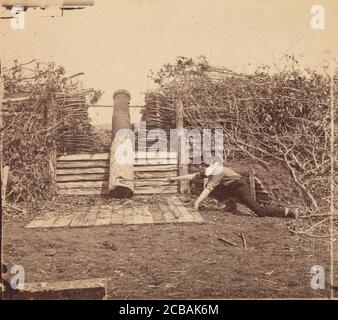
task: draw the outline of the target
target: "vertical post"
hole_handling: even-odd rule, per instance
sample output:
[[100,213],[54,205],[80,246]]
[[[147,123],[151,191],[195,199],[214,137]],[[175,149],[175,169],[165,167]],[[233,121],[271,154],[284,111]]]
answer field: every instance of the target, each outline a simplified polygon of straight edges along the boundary
[[3,116],[4,115],[3,111],[3,107],[4,89],[4,85],[1,73],[1,69],[0,72],[0,161],[1,181],[1,192],[2,206],[4,206],[5,202],[5,191],[7,183],[7,179],[8,175],[9,167],[7,166],[4,167],[3,158]]
[[[2,101],[4,97],[4,85],[1,72],[1,68],[0,70],[0,168],[2,171],[3,153],[3,129],[2,131],[3,125],[3,106]],[[1,67],[1,64],[0,66]]]
[[[57,189],[56,182],[56,162],[57,152],[55,144],[52,149],[49,153],[49,173],[51,181],[51,190],[53,194],[56,194]],[[56,115],[56,104],[55,100],[51,100],[49,105],[47,107],[47,130],[50,128],[54,128],[57,122]]]
[[[182,153],[184,145],[184,140],[183,142],[184,136],[184,126],[183,109],[183,105],[181,100],[180,99],[176,99],[175,103],[176,115],[176,126],[178,133],[178,145],[177,143],[178,151],[178,167],[179,175],[184,175],[189,173],[188,170],[188,164],[183,164],[182,161],[183,157]],[[185,193],[189,192],[189,182],[187,181],[182,181],[180,182],[179,191],[181,193]]]
[[0,65],[0,168],[2,168],[3,156],[3,115],[4,115],[3,111],[4,107],[3,104],[4,94],[5,96],[4,84],[1,71],[1,63]]
[[6,191],[8,179],[9,171],[9,166],[5,166],[1,168],[1,191],[2,207],[5,206],[6,202]]
[[330,167],[330,171],[331,175],[330,180],[330,257],[330,284],[331,286],[330,295],[333,299],[335,295],[334,290],[334,244],[334,234],[335,230],[334,221],[335,210],[334,205],[334,199],[336,191],[335,184],[335,132],[335,118],[336,114],[335,113],[337,105],[337,100],[338,95],[337,91],[338,85],[338,70],[335,70],[331,76],[330,87],[330,150],[331,158]]
[[[0,63],[0,169],[2,174],[2,169],[3,147],[3,108],[2,101],[4,97],[4,85],[2,77],[1,62]],[[3,254],[1,249],[0,252],[0,283],[1,287],[0,289],[1,299],[3,299],[3,279],[2,275],[3,271]],[[2,225],[3,199],[1,198],[0,219],[0,248],[2,248],[3,240]],[[2,180],[1,182],[1,190],[2,188]]]
[[252,195],[254,199],[255,201],[256,199],[255,182],[255,174],[254,169],[250,168],[249,173],[250,190]]

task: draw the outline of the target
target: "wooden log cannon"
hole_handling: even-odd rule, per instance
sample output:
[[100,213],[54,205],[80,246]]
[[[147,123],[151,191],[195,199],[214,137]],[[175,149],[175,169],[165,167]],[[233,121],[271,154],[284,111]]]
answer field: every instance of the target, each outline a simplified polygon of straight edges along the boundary
[[113,198],[131,198],[134,190],[133,183],[134,176],[133,172],[134,150],[134,144],[132,132],[130,131],[131,127],[130,114],[129,110],[130,94],[127,90],[122,89],[115,91],[113,96],[114,102],[114,107],[112,123],[112,141],[110,153],[109,181],[108,186],[109,192],[109,196]]

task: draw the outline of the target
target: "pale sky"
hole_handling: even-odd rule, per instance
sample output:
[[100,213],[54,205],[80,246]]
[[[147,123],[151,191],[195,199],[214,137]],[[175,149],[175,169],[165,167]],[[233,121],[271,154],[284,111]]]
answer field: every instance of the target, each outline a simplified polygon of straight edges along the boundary
[[[329,49],[334,57],[338,58],[338,0],[149,0],[96,0],[94,6],[83,10],[65,11],[63,17],[51,18],[47,16],[60,12],[53,10],[27,10],[25,30],[11,30],[9,20],[0,20],[0,49],[2,64],[6,66],[16,59],[22,62],[35,58],[42,61],[52,61],[65,67],[69,75],[80,72],[86,73],[82,78],[85,87],[100,89],[106,92],[98,104],[112,104],[112,94],[116,89],[125,88],[131,92],[132,98],[131,104],[143,105],[144,101],[144,92],[152,87],[151,81],[147,78],[150,69],[157,70],[165,63],[174,61],[177,56],[197,57],[204,54],[211,64],[228,67],[240,71],[250,72],[249,62],[253,66],[264,63],[269,64],[276,62],[286,53],[293,54],[301,58],[301,64],[319,68],[326,58],[325,51]],[[314,30],[310,27],[311,7],[318,4],[324,6],[326,22],[324,30]],[[95,123],[111,123],[111,109],[96,109],[90,113]],[[132,121],[137,121],[137,114],[133,113]]]

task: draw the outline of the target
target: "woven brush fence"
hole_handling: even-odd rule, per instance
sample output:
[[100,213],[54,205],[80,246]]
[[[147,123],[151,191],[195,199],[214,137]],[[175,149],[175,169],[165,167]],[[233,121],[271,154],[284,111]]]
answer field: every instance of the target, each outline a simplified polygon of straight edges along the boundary
[[[175,128],[176,124],[175,117],[175,109],[174,100],[170,97],[166,97],[162,94],[158,92],[152,92],[148,91],[145,96],[145,105],[141,112],[142,116],[140,120],[146,123],[146,129],[140,127],[136,135],[136,146],[138,149],[138,143],[140,135],[143,134],[144,138],[147,134],[146,147],[150,147],[154,143],[159,141],[159,139],[155,137],[152,139],[148,134],[150,130],[159,129],[164,130],[169,138],[170,130],[171,128]],[[168,148],[169,148],[168,140],[162,142],[166,143]],[[139,151],[147,151],[140,148]]]
[[169,97],[166,97],[160,93],[156,92],[147,92],[145,96],[145,107],[141,111],[142,116],[141,119],[142,121],[146,121],[147,129],[156,129],[160,128],[166,131],[171,128],[175,128],[175,108],[173,99]]
[[59,115],[61,119],[65,120],[64,124],[59,131],[58,154],[71,154],[90,153],[93,151],[94,141],[94,137],[93,128],[90,122],[88,111],[89,106],[86,101],[86,92],[82,93],[70,94],[65,95],[57,94],[55,100],[59,106]]

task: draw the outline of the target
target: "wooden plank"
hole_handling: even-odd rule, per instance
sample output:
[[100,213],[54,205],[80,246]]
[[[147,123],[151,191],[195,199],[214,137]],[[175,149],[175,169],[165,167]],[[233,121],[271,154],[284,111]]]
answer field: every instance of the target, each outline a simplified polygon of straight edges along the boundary
[[101,206],[101,207],[95,222],[95,225],[109,225],[111,220],[112,212],[112,206]]
[[139,172],[155,172],[168,171],[172,171],[177,170],[177,165],[140,165],[142,166],[135,165],[134,167],[134,171]]
[[57,218],[51,226],[52,228],[61,227],[68,227],[71,222],[74,216],[75,215],[68,215],[64,216],[61,216]]
[[74,181],[72,182],[79,181],[103,181],[108,180],[108,174],[97,174],[93,173],[95,174],[79,174],[61,175],[57,175],[56,177],[56,181],[59,182],[67,182]]
[[150,211],[153,219],[153,223],[166,223],[165,219],[161,212],[159,207],[158,204],[151,204],[150,207]]
[[57,175],[56,177],[56,181],[59,182],[67,182],[74,181],[72,182],[79,181],[103,181],[107,180],[108,182],[108,175],[106,174],[85,174],[79,175],[73,174],[75,175]]
[[170,209],[166,203],[159,203],[158,206],[159,204],[160,211],[164,217],[166,222],[169,223],[176,222],[176,219],[174,215],[172,214]]
[[122,206],[115,206],[114,205],[113,210],[110,223],[113,224],[123,224],[124,218],[124,211]]
[[177,152],[163,151],[137,151],[139,152],[135,152],[135,159],[176,159],[178,158],[178,154]]
[[[99,188],[107,188],[108,186],[108,181],[106,180],[104,181],[68,181],[58,182],[57,185],[58,189],[78,189]],[[171,182],[167,180],[163,179],[141,179],[139,180],[134,180],[134,183],[135,187],[150,187],[155,188],[160,187],[165,190],[165,187],[176,187],[177,190],[177,182]]]
[[[81,182],[98,181],[108,181],[108,175],[106,174],[84,174],[82,175],[58,175],[56,179],[57,180],[57,184],[59,187],[63,186],[63,182],[67,183],[72,182],[78,182],[83,181]],[[134,182],[138,185],[166,185],[176,185],[179,183],[176,181],[170,181],[169,178],[171,177],[157,177],[143,178],[138,175],[134,175]],[[170,176],[175,178],[176,173]],[[62,187],[60,188],[63,189]]]
[[87,279],[85,280],[79,280],[60,282],[45,282],[25,283],[24,289],[18,290],[11,295],[11,300],[56,300],[63,299],[67,300],[71,299],[90,300],[107,300],[107,280],[105,279],[100,280],[92,279]]
[[172,182],[165,179],[142,179],[138,180],[134,180],[134,186],[136,187],[151,186],[149,187],[166,186],[176,186],[179,184],[176,181]]
[[[72,174],[79,174],[96,173],[94,174],[103,173],[108,173],[109,163],[108,161],[93,161],[73,162],[57,162],[57,174],[71,174],[72,170],[74,170]],[[169,171],[172,173],[176,172],[177,176],[177,165],[173,164],[146,165],[142,165],[134,164],[134,172],[156,172]],[[60,169],[73,169],[71,170],[61,171]],[[85,170],[87,169],[94,169],[92,170]]]
[[191,221],[195,222],[200,223],[204,222],[204,220],[200,213],[194,209],[185,207],[183,203],[176,197],[175,198],[174,196],[173,201],[180,212],[186,221]]
[[[108,194],[108,189],[102,188],[81,188],[79,189],[59,189],[57,193],[60,195],[87,195],[92,196],[99,195],[103,196]],[[135,195],[150,194],[174,194],[178,192],[177,190],[177,186],[160,186],[156,188],[152,187],[139,187],[135,188],[134,193]]]
[[134,172],[134,175],[135,179],[148,179],[161,178],[165,178],[176,177],[177,175],[177,170],[172,170],[174,171],[168,171],[150,172]]
[[194,221],[198,223],[203,223],[204,221],[204,220],[200,213],[194,209],[193,208],[190,212],[193,217]]
[[177,197],[173,197],[172,200],[176,207],[182,217],[182,219],[186,222],[193,222],[194,220],[194,218],[192,214],[191,215],[191,210],[188,209]]
[[148,205],[145,205],[143,208],[143,213],[144,223],[149,224],[147,223],[152,223],[154,222],[152,214],[150,211],[150,209]]
[[57,172],[56,172],[58,176],[71,175],[81,175],[94,174],[98,174],[107,175],[109,172],[108,166],[107,168],[103,168],[97,167],[95,168],[71,168],[61,169],[57,169]]
[[177,221],[178,222],[179,222],[183,221],[183,217],[182,215],[176,206],[173,202],[172,199],[173,201],[172,197],[168,197],[167,199],[166,197],[166,202],[171,212]]
[[179,196],[171,196],[170,198],[173,203],[178,206],[180,206],[184,205],[182,201],[177,197]]
[[77,154],[67,155],[61,156],[57,158],[57,161],[79,161],[98,160],[109,160],[109,153],[99,153],[95,154]]
[[[105,170],[101,170],[85,171],[80,171],[81,168],[85,169],[86,168],[94,168],[92,169],[101,168],[108,168],[109,166],[109,161],[104,160],[102,161],[70,161],[66,162],[66,161],[63,162],[58,160],[57,163],[57,169],[79,169],[79,171],[74,171],[74,174],[91,173],[105,173],[109,171]],[[62,174],[64,174],[63,173],[59,173],[59,170],[57,170],[57,173]]]
[[[97,153],[95,154],[76,154],[59,156],[57,159],[59,161],[78,161],[99,160],[109,160],[109,153]],[[135,152],[134,155],[134,159],[176,159],[178,156],[176,152],[154,151],[148,151],[146,152],[143,151],[139,152]]]
[[133,210],[131,207],[127,207],[123,209],[123,224],[133,224],[134,221]]
[[183,220],[186,222],[194,222],[195,220],[193,216],[190,211],[186,207],[182,205],[183,206],[176,205],[177,208],[181,215]]
[[44,228],[48,228],[52,226],[55,221],[56,221],[57,217],[52,217],[46,220],[45,221],[41,227]]
[[107,188],[108,186],[108,181],[83,181],[79,182],[58,182],[57,186],[59,190],[60,189],[79,189],[98,188]]
[[134,161],[134,165],[155,165],[160,164],[167,165],[174,164],[178,164],[178,160],[176,159],[159,159],[153,158],[155,159],[135,159]]
[[134,207],[133,210],[133,220],[134,218],[133,223],[136,224],[142,224],[144,223],[143,208],[144,207]]
[[101,206],[100,204],[100,212],[103,211],[108,211],[112,212],[113,210],[113,205],[111,204],[105,204],[107,205],[102,204]]
[[60,189],[56,192],[60,195],[92,195],[90,196],[99,195],[104,195],[108,194],[108,189],[96,188],[87,188],[85,189]]
[[34,293],[41,292],[41,293],[46,292],[59,292],[65,290],[80,289],[99,288],[101,287],[106,289],[107,283],[107,278],[94,278],[96,279],[74,280],[70,281],[54,282],[45,282],[25,283],[25,287],[24,292]]
[[38,228],[42,227],[42,225],[47,221],[44,219],[38,219],[31,221],[27,226],[26,224],[25,228]]
[[82,225],[87,214],[87,212],[83,211],[81,212],[76,212],[74,215],[74,217],[70,224],[71,228],[72,227],[82,226]]
[[96,220],[99,212],[100,208],[99,206],[93,206],[92,208],[91,206],[87,213],[86,217],[84,219],[82,226],[90,226],[95,225]]

